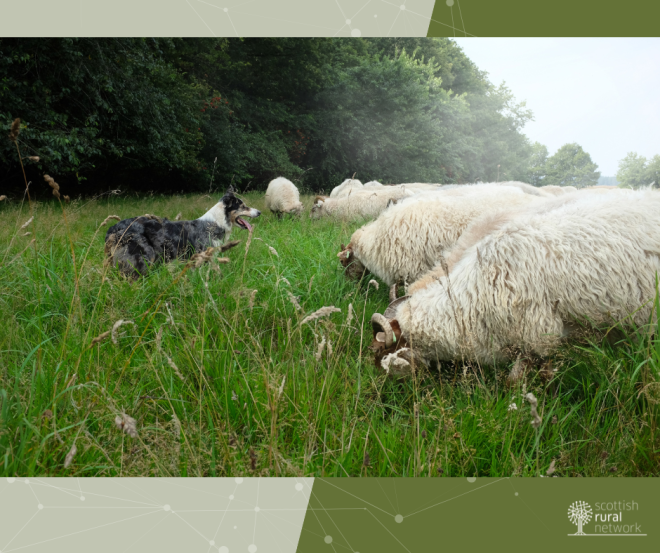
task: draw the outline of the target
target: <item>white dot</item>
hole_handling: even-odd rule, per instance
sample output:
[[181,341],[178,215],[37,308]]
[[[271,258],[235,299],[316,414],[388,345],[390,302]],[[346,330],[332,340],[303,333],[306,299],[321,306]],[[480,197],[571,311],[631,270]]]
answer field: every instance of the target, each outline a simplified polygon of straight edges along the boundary
[[248,552],[251,553],[256,553],[257,550],[257,546],[254,544],[252,544],[248,546]]
[[519,495],[518,492],[515,492],[515,496],[518,496]]
[[38,507],[39,510],[42,510],[44,508],[43,504],[39,504]]
[[454,2],[454,0],[446,0],[447,7],[448,6],[450,7],[453,6]]
[[170,509],[171,509],[169,504],[167,504],[163,506],[163,509],[166,511],[170,511]]
[[27,478],[24,482],[25,484],[29,484],[29,480]]
[[229,496],[229,499],[232,500],[234,499],[234,495],[233,494]]
[[241,484],[243,482],[243,478],[239,477],[235,478],[235,480],[236,484]]
[[403,516],[399,514],[395,516],[395,520],[397,523],[401,523],[403,520]]
[[304,486],[300,483],[298,483],[295,485],[295,489],[298,491],[302,491],[303,487]]
[[14,483],[16,479],[13,477],[9,477],[6,479],[9,484]]
[[351,21],[352,20],[348,19],[346,20],[346,24],[350,25],[351,23]]
[[219,553],[228,553],[229,551],[229,549],[225,546],[221,546],[219,549]]
[[352,29],[351,34],[354,37],[359,37],[361,36],[361,32],[359,29],[355,28],[356,29]]
[[331,536],[329,535],[327,535],[324,539],[325,543],[329,544],[332,543],[333,540]]
[[257,506],[254,508],[255,512],[259,512],[260,510],[261,509]]
[[224,12],[228,12],[228,8],[224,8]]
[[400,11],[401,9],[402,11],[406,9],[405,5],[401,5],[400,7]]
[[374,15],[374,18],[377,18],[377,15]]
[[237,529],[237,526],[232,527],[235,529]]
[[216,544],[215,543],[214,540],[210,540],[209,544],[212,546]]
[[467,480],[470,483],[474,483],[476,481],[476,477],[468,477]]
[[81,501],[85,501],[85,497],[83,496],[81,496],[80,499]]

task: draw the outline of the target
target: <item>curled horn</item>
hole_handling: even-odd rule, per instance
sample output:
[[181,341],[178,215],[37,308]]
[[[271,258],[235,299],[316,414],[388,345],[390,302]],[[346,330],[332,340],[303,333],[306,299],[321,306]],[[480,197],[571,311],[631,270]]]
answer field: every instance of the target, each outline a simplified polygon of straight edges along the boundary
[[324,202],[327,198],[327,196],[317,195],[316,195],[314,199],[314,203],[318,202],[316,201],[320,201]]
[[351,178],[351,180],[354,180],[354,178],[357,173],[355,172]]
[[372,326],[375,332],[378,332],[381,328],[385,335],[385,344],[387,348],[391,347],[394,341],[394,334],[391,326],[389,322],[382,314],[378,313],[374,313],[371,318]]

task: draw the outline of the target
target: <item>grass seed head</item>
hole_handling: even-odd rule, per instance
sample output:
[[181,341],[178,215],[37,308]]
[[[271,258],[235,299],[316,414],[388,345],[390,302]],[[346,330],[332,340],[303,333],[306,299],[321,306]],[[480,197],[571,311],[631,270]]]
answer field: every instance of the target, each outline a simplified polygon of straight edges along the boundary
[[60,199],[60,194],[59,192],[60,188],[58,183],[55,182],[53,178],[48,175],[44,175],[44,179],[53,190],[53,194],[56,198]]
[[174,220],[177,221],[181,220],[182,214],[180,211],[176,216]]
[[111,333],[111,331],[106,331],[93,339],[89,346],[90,348],[106,339]]
[[256,297],[256,294],[259,292],[256,289],[251,292],[249,302],[249,309],[251,310],[253,309]]
[[115,215],[109,215],[100,225],[100,227],[105,225],[112,220],[115,220],[120,221],[121,219],[119,216]]
[[532,416],[532,420],[531,425],[537,430],[541,424],[542,420],[538,413],[537,408],[538,404],[537,399],[531,392],[526,395],[526,399],[530,402],[530,412]]
[[118,331],[121,326],[129,324],[135,326],[134,322],[130,320],[124,320],[120,319],[114,324],[111,332],[112,338],[112,342],[116,345],[118,345]]
[[9,139],[14,142],[16,141],[20,132],[20,118],[16,118],[13,122],[11,126],[9,135]]
[[278,253],[277,252],[272,246],[268,246],[270,252],[277,257],[279,257]]
[[19,229],[19,230],[23,230],[24,229],[31,224],[34,218],[34,216],[33,216],[23,224]]
[[65,457],[64,468],[68,468],[71,464],[73,460],[73,459],[77,452],[77,448],[75,444],[75,442]]
[[341,309],[337,308],[333,306],[327,306],[321,308],[315,312],[310,315],[306,317],[302,320],[301,325],[321,318],[329,315],[336,312],[341,312]]
[[138,438],[137,425],[137,421],[123,412],[122,415],[115,418],[115,423],[118,429],[122,431],[128,435],[133,438]]
[[28,159],[33,162],[38,163],[40,161],[40,157],[38,156],[29,156]]
[[324,336],[323,336],[321,341],[316,352],[315,357],[317,361],[320,361],[324,349],[326,344],[326,340]]
[[297,311],[299,311],[302,309],[299,303],[299,298],[295,296],[288,290],[287,289],[287,293],[290,301],[294,306]]

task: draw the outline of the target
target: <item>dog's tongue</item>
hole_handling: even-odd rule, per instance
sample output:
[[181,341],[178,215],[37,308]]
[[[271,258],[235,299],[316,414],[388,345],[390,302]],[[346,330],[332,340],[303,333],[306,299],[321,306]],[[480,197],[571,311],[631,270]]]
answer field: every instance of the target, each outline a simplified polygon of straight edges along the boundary
[[252,231],[252,227],[245,219],[239,218],[240,221],[245,225],[246,229],[250,232]]

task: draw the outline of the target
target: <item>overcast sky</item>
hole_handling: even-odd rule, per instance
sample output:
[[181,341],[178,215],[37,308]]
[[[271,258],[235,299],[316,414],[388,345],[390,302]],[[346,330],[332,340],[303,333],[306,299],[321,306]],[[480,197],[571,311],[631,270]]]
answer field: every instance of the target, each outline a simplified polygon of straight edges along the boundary
[[525,100],[535,119],[522,130],[532,140],[546,145],[551,155],[564,144],[577,141],[590,155],[603,176],[615,176],[619,161],[631,150],[648,158],[660,153],[660,38],[456,38],[457,42],[480,69],[486,71],[494,84],[505,82],[518,100]]

